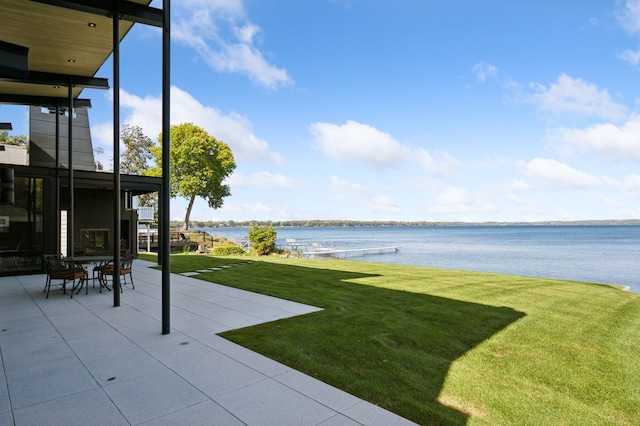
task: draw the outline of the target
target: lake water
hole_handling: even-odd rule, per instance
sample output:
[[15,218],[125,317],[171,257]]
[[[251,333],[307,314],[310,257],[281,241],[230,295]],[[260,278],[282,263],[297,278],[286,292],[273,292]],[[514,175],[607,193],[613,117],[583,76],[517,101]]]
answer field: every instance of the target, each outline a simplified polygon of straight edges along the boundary
[[[368,248],[388,246],[401,246],[400,252],[395,253],[358,257],[353,257],[354,260],[502,273],[622,285],[630,287],[631,291],[640,293],[640,226],[449,226],[427,227],[286,227],[276,228],[279,245],[283,245],[288,237],[311,248],[312,243],[340,249]],[[225,237],[237,241],[247,236],[248,228],[202,228],[212,235]]]

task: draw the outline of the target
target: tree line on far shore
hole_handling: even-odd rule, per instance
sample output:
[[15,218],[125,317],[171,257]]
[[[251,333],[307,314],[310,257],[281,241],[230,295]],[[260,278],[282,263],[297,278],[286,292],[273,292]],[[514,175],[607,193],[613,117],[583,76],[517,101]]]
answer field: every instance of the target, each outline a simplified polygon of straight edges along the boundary
[[[576,226],[593,225],[640,225],[640,219],[631,219],[629,220],[593,220],[571,221],[551,221],[529,222],[453,222],[413,221],[409,222],[397,221],[367,221],[345,220],[299,220],[277,221],[261,221],[257,220],[245,221],[190,221],[190,228],[248,227],[260,226],[283,227],[331,227],[400,226],[416,227],[421,226],[537,226],[568,226],[572,225]],[[171,227],[183,227],[184,222],[180,221],[171,221]]]

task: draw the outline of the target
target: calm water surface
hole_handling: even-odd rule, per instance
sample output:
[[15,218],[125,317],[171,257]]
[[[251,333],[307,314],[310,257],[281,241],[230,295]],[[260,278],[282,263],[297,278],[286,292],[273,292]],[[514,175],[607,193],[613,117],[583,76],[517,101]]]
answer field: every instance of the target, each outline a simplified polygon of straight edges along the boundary
[[[401,250],[397,253],[352,258],[355,260],[513,274],[519,275],[554,278],[629,286],[633,292],[640,293],[640,226],[444,226],[440,227],[355,227],[307,228],[287,227],[277,228],[278,244],[285,244],[285,239],[292,238],[311,247],[312,243],[342,249],[390,246],[400,246]],[[209,233],[238,241],[247,236],[248,228],[207,228]]]

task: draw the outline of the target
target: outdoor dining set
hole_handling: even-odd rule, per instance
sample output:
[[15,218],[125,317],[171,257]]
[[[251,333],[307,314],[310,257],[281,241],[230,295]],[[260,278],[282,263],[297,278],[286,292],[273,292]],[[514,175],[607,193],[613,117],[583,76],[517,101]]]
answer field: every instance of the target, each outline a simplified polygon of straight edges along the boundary
[[[48,299],[51,285],[59,286],[65,295],[69,282],[71,298],[85,287],[85,294],[88,294],[89,283],[91,279],[93,288],[98,280],[100,293],[104,289],[110,291],[109,279],[113,283],[115,272],[113,255],[107,254],[94,253],[71,257],[64,257],[58,254],[44,256],[47,276],[44,291]],[[135,256],[128,252],[121,256],[119,273],[122,285],[130,283],[135,290],[132,274],[132,264]]]

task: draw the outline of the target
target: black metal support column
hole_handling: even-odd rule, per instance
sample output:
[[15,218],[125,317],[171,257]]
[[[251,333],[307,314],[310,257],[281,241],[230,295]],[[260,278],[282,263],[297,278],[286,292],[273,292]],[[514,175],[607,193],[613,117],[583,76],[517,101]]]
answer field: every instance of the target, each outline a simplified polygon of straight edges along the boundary
[[119,49],[120,35],[120,17],[117,13],[112,16],[113,28],[113,221],[114,234],[112,238],[113,242],[114,269],[113,280],[113,301],[114,307],[120,306],[120,230],[121,225],[120,198],[120,149],[119,144],[120,122],[120,53]]
[[163,49],[162,68],[163,72],[162,83],[163,102],[162,111],[162,182],[160,198],[160,212],[159,254],[162,258],[161,262],[162,266],[162,334],[170,334],[170,328],[170,223],[169,219],[170,201],[170,78],[170,0],[163,0]]
[[60,110],[61,110],[59,102],[55,108],[56,119],[55,120],[55,177],[54,200],[54,206],[55,216],[54,225],[55,229],[54,233],[55,237],[55,245],[56,253],[60,253],[61,243],[61,221],[60,216],[61,212],[60,195]]
[[75,239],[74,236],[75,226],[74,221],[75,199],[74,194],[75,190],[74,183],[73,150],[73,110],[74,106],[73,91],[73,84],[70,80],[68,87],[68,168],[69,172],[68,176],[69,184],[69,205],[67,215],[67,256],[74,256]]

